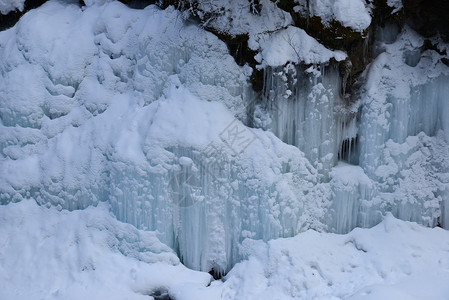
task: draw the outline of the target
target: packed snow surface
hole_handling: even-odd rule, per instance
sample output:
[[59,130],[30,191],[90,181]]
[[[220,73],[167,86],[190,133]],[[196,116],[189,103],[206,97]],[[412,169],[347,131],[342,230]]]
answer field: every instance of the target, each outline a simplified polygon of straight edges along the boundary
[[109,211],[106,204],[71,212],[38,206],[32,199],[0,206],[0,221],[2,225],[0,232],[0,298],[13,300],[26,299],[149,299],[160,294],[168,293],[173,300],[202,299],[206,300],[223,299],[422,299],[444,300],[449,292],[449,232],[438,228],[431,229],[412,223],[399,220],[388,214],[377,227],[369,229],[356,229],[345,235],[318,232],[310,230],[291,238],[273,240],[268,242],[246,239],[241,246],[247,258],[235,266],[223,280],[211,281],[210,274],[190,270],[181,265],[174,252],[159,241],[154,232],[142,231],[116,220]]

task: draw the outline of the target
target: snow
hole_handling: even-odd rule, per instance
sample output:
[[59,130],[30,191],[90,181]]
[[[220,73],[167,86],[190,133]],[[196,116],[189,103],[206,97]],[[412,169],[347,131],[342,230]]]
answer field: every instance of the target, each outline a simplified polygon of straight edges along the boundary
[[[255,1],[239,0],[228,1],[216,0],[210,1],[198,1],[198,10],[202,12],[200,16],[204,21],[204,26],[213,28],[219,32],[225,33],[234,36],[245,34],[250,36],[265,32],[271,32],[285,27],[293,23],[290,14],[278,8],[274,1],[266,0],[262,0],[258,1],[259,7],[255,4]],[[209,16],[209,19],[205,19],[205,16]]]
[[430,229],[411,223],[398,220],[388,214],[380,224],[370,229],[356,229],[345,235],[326,234],[313,231],[308,231],[291,238],[274,240],[267,243],[251,240],[244,241],[243,246],[247,248],[248,258],[234,267],[223,284],[223,298],[228,299],[378,299],[416,299],[428,297],[435,299],[446,299],[449,291],[449,262],[447,254],[449,250],[449,233],[439,228]]
[[[2,281],[10,282],[13,288],[3,291],[9,298],[23,283],[21,278],[30,278],[27,298],[66,297],[77,289],[105,287],[97,298],[107,298],[115,290],[118,298],[140,298],[164,288],[174,299],[223,298],[360,297],[390,293],[406,297],[423,275],[427,286],[435,286],[436,299],[445,291],[439,280],[447,280],[447,231],[428,229],[387,216],[381,225],[369,230],[355,230],[343,236],[323,232],[347,233],[355,227],[371,227],[381,222],[387,211],[404,220],[449,228],[449,108],[447,104],[449,70],[442,60],[448,57],[431,50],[423,50],[424,39],[407,27],[396,37],[393,30],[385,29],[386,40],[375,41],[380,54],[366,71],[360,97],[348,104],[341,92],[341,80],[338,68],[327,61],[345,59],[345,53],[328,50],[300,29],[290,26],[292,20],[266,0],[260,13],[248,14],[250,1],[209,2],[230,13],[209,22],[231,34],[249,33],[249,47],[259,51],[259,63],[265,68],[262,96],[256,95],[249,86],[250,67],[237,65],[222,41],[196,24],[184,20],[183,15],[172,7],[162,10],[153,5],[138,11],[114,1],[87,1],[87,7],[53,1],[25,14],[13,28],[0,32],[0,208],[4,221],[2,246]],[[370,10],[361,1],[335,2],[330,13],[328,2],[319,2],[330,19],[335,19],[346,5],[359,30],[363,27],[353,12],[366,17]],[[230,272],[225,282],[215,281],[208,288],[209,275],[186,270],[179,261],[189,268],[203,271]],[[62,262],[68,263],[60,283],[46,275],[45,263],[54,274]],[[17,277],[12,273],[20,244],[25,244],[24,260]],[[33,255],[37,241],[44,241],[39,258]],[[94,264],[100,275],[80,272]],[[438,270],[435,281],[429,270]],[[441,262],[432,262],[429,252]],[[26,265],[37,265],[30,272]],[[266,23],[267,28],[252,25]]]
[[320,17],[322,22],[326,26],[330,26],[330,23],[333,19],[339,22],[344,26],[350,28],[358,32],[364,32],[369,26],[371,22],[370,12],[371,13],[370,5],[367,4],[365,0],[297,0],[294,1],[298,5],[294,7],[294,10],[306,16],[310,15]]
[[256,36],[252,36],[249,42],[250,47],[254,50],[259,50],[259,54],[255,58],[260,63],[259,68],[270,66],[275,67],[284,65],[288,62],[298,63],[302,62],[306,64],[316,64],[325,63],[333,58],[337,61],[341,61],[346,58],[346,54],[341,51],[332,51],[326,48],[313,38],[307,34],[304,30],[294,26],[290,26],[286,28],[272,33],[263,33]]
[[0,299],[84,299],[88,298],[103,299],[149,299],[149,295],[159,292],[166,293],[173,285],[181,283],[194,283],[204,286],[208,285],[211,279],[209,274],[190,270],[183,266],[174,252],[158,240],[154,232],[140,231],[128,224],[118,222],[109,212],[106,204],[71,212],[38,206],[34,200],[24,200],[23,202],[0,206],[0,221],[2,225],[0,233],[0,281],[2,285],[0,292]]
[[377,183],[370,197],[371,207],[393,206],[394,214],[403,219],[416,221],[431,226],[448,223],[447,216],[442,212],[446,210],[448,159],[448,107],[447,103],[449,70],[442,62],[439,54],[433,51],[422,51],[423,38],[406,26],[394,43],[383,44],[384,50],[373,63],[367,77],[366,92],[362,98],[364,102],[359,133],[363,138],[361,145],[360,165],[368,176]]
[[[244,35],[248,35],[248,44],[251,49],[260,52],[256,56],[256,60],[261,63],[258,67],[262,68],[266,66],[281,66],[289,62],[304,62],[307,64],[315,64],[327,62],[333,57],[338,61],[342,60],[346,58],[346,54],[341,51],[332,51],[327,49],[303,30],[299,28],[292,26],[293,22],[290,14],[278,8],[274,1],[264,0],[259,1],[259,10],[253,2],[244,0],[226,1],[215,0],[213,1],[199,2],[196,10],[201,11],[200,16],[203,19],[209,15],[209,19],[203,20],[205,27],[212,28],[216,31],[233,36]],[[349,8],[347,7],[341,7],[341,11]]]
[[387,5],[393,8],[392,14],[399,12],[403,7],[403,5],[402,0],[387,0]]
[[[325,189],[316,189],[317,172],[298,148],[283,143],[270,132],[250,129],[243,122],[247,121],[247,105],[253,100],[249,91],[247,67],[239,67],[228,53],[226,45],[213,35],[194,25],[185,23],[179,13],[172,8],[163,11],[153,5],[139,11],[130,9],[118,2],[94,3],[84,9],[51,0],[38,9],[28,12],[15,27],[0,33],[0,47],[2,71],[0,112],[2,117],[0,143],[1,155],[0,182],[0,200],[2,204],[33,198],[40,204],[70,210],[81,209],[103,202],[110,202],[112,211],[119,220],[132,224],[141,229],[157,231],[160,240],[176,250],[186,266],[199,270],[228,271],[240,258],[238,246],[243,237],[240,232],[248,232],[252,237],[266,240],[298,233],[305,227],[323,228],[322,217],[326,203]],[[319,207],[304,211],[303,206]]]
[[389,213],[379,225],[369,229],[356,229],[345,235],[318,232],[310,230],[291,238],[278,239],[267,242],[247,239],[241,245],[246,258],[235,266],[223,280],[211,281],[210,274],[189,270],[182,265],[174,252],[159,241],[154,232],[138,230],[131,225],[118,222],[109,211],[107,204],[71,212],[38,206],[33,199],[0,206],[0,220],[2,227],[0,234],[0,280],[2,284],[0,299],[83,299],[87,298],[106,299],[152,299],[148,296],[166,293],[174,300],[203,299],[376,299],[416,299],[428,297],[436,300],[447,298],[449,274],[449,232],[438,228],[426,228],[417,224],[396,219]]
[[1,14],[5,15],[8,14],[8,13],[16,10],[23,11],[24,7],[25,0],[0,0],[0,10]]

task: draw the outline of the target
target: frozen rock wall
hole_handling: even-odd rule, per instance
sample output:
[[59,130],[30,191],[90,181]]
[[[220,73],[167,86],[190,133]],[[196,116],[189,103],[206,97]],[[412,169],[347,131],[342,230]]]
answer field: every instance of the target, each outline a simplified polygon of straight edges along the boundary
[[[179,12],[173,6],[163,10],[153,5],[141,10],[131,9],[118,2],[97,3],[91,0],[86,6],[50,1],[38,9],[29,12],[12,28],[0,33],[0,134],[0,203],[6,204],[32,198],[44,206],[76,211],[105,201],[118,219],[145,230],[156,231],[159,239],[174,249],[185,265],[198,270],[225,272],[242,259],[241,242],[246,238],[266,240],[293,236],[308,229],[345,233],[358,226],[370,227],[380,222],[384,213],[391,212],[397,217],[431,226],[449,227],[449,88],[448,46],[437,38],[425,39],[408,27],[379,30],[373,51],[377,56],[357,79],[357,91],[344,89],[349,75],[350,61],[343,51],[328,49],[303,30],[293,26],[288,14],[277,7],[275,11],[267,10],[271,2],[262,2],[262,9],[237,21],[225,14],[210,21],[214,28],[225,33],[230,28],[241,30],[229,34],[246,34],[248,46],[255,54],[254,65],[237,65],[224,42],[188,18],[189,11]],[[238,8],[252,8],[238,0],[235,7],[228,3],[216,3],[207,10],[221,7],[231,15]],[[262,92],[252,91],[249,80],[254,72],[263,72]],[[252,31],[251,23],[268,25],[265,31]]]

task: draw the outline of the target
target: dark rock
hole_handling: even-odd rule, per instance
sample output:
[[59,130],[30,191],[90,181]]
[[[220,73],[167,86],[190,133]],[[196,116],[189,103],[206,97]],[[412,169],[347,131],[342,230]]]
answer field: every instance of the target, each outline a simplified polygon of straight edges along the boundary
[[404,0],[404,8],[407,24],[419,33],[425,37],[428,37],[440,34],[444,41],[449,41],[449,1],[435,0]]

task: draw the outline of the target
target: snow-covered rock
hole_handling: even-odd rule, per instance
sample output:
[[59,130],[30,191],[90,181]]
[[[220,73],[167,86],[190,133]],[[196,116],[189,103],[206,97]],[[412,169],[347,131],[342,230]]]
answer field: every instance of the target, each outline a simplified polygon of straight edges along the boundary
[[5,15],[12,11],[18,10],[23,12],[25,0],[0,0],[0,12]]
[[339,22],[344,26],[352,29],[355,31],[362,32],[370,26],[371,22],[371,6],[364,0],[294,0],[298,5],[294,8],[296,12],[307,15],[320,17],[323,24],[327,26],[331,26],[330,22],[334,20]]

